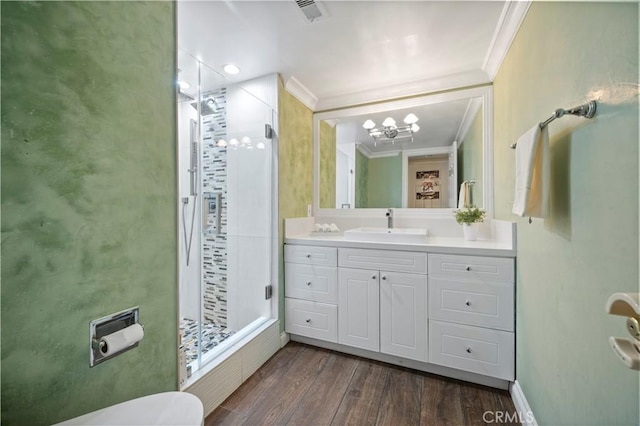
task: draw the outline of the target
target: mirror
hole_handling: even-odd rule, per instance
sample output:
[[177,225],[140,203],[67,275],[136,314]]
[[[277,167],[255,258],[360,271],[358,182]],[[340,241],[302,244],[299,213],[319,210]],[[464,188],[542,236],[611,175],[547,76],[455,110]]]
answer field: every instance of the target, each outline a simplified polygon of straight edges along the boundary
[[412,213],[425,214],[443,213],[458,207],[460,183],[468,181],[468,203],[485,209],[489,213],[492,209],[492,88],[484,87],[460,90],[314,114],[314,205],[319,213],[334,213],[376,208],[406,208]]

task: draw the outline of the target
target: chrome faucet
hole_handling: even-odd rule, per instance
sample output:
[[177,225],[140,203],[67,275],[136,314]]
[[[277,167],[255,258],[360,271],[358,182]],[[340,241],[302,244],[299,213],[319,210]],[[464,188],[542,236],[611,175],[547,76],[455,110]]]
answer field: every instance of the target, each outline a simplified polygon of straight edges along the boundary
[[393,227],[393,209],[389,208],[386,213],[388,229],[392,229]]

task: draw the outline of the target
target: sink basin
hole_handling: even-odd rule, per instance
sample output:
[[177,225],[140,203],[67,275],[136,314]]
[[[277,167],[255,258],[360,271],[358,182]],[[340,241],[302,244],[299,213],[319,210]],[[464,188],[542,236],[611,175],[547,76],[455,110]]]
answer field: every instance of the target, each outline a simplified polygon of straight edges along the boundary
[[361,227],[344,231],[344,238],[347,240],[357,241],[376,242],[412,243],[425,243],[427,238],[427,230],[420,228],[392,228]]

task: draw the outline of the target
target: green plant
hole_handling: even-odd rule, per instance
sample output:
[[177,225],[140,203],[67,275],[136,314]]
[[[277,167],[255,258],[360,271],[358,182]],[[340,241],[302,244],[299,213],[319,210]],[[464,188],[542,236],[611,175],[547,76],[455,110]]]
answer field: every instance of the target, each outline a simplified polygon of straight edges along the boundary
[[466,208],[454,211],[456,221],[461,224],[467,223],[468,224],[479,222],[483,222],[486,212],[474,206],[471,206]]

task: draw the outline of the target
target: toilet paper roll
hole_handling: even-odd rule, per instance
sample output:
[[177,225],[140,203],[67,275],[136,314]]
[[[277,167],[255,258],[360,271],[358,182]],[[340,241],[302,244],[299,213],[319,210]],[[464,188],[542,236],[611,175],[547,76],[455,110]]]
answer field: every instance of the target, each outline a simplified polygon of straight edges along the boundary
[[103,356],[108,356],[121,351],[141,341],[144,336],[144,332],[143,327],[139,324],[135,324],[116,332],[105,336],[100,339],[100,351]]

